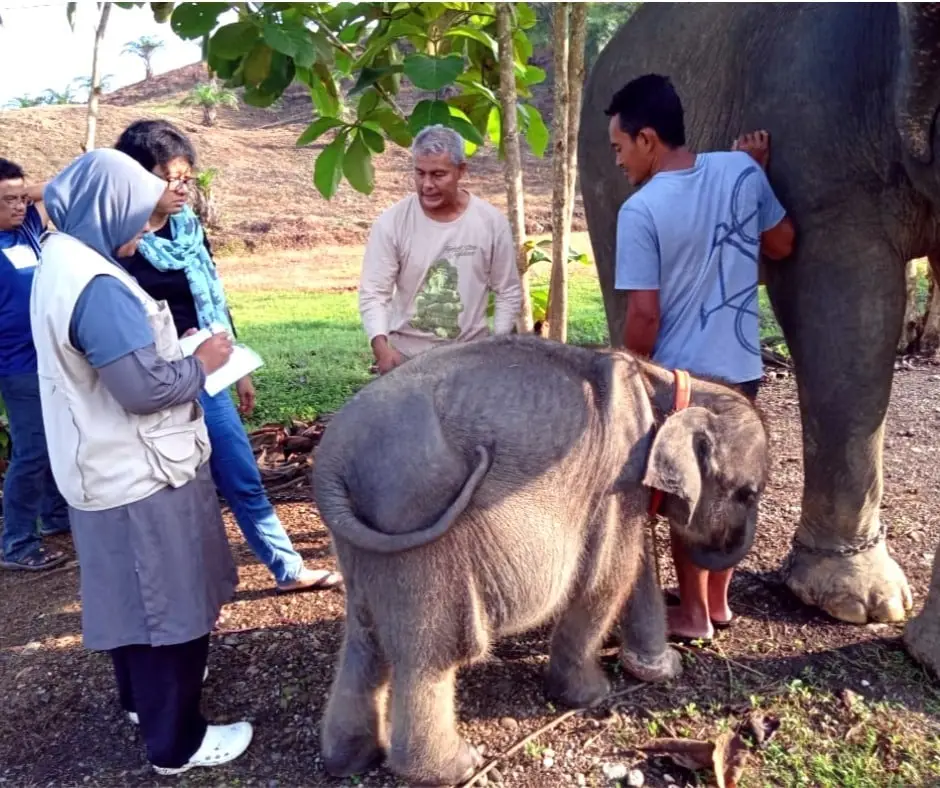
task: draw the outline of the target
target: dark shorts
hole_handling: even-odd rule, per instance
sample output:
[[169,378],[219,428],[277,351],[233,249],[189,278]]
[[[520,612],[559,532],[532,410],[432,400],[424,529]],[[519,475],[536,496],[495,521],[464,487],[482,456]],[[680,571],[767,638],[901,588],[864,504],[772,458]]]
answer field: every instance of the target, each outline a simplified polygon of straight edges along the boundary
[[734,389],[735,388],[747,397],[753,402],[756,400],[761,382],[761,378],[749,381],[733,384]]

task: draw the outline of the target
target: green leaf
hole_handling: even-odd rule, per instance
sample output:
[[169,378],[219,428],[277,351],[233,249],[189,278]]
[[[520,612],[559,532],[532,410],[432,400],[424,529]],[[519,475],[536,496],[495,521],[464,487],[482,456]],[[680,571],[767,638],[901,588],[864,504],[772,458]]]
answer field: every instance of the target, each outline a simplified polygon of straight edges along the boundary
[[376,90],[370,87],[362,96],[359,102],[357,110],[357,119],[362,120],[368,118],[370,114],[378,107],[380,99]]
[[485,32],[476,28],[463,26],[451,29],[445,33],[445,37],[465,37],[476,41],[487,47],[494,55],[498,55],[498,46],[497,42],[492,36]]
[[344,53],[338,51],[335,55],[335,67],[340,74],[344,76],[350,76],[352,69],[352,58]]
[[266,79],[270,71],[274,52],[270,47],[263,43],[259,43],[253,48],[245,58],[244,63],[244,76],[246,84],[257,86]]
[[449,107],[445,102],[438,100],[421,100],[414,108],[408,120],[408,129],[414,136],[424,127],[437,124],[447,125],[451,116]]
[[451,114],[446,123],[447,126],[455,130],[466,140],[468,140],[478,146],[485,144],[485,138],[467,119]]
[[378,82],[386,75],[403,72],[403,65],[389,65],[380,67],[364,67],[361,71],[358,80],[348,93],[351,96],[363,90]]
[[150,5],[154,21],[159,24],[163,24],[169,20],[175,6],[175,2],[151,2]]
[[257,41],[259,33],[258,28],[248,20],[221,26],[211,38],[209,48],[210,57],[216,57],[227,60],[237,60],[249,52]]
[[512,5],[516,18],[516,26],[524,30],[528,29],[536,25],[538,20],[537,16],[532,8],[526,3],[516,3]]
[[281,94],[281,92],[274,92],[263,90],[262,88],[249,85],[245,87],[243,98],[244,102],[249,105],[262,108],[269,107],[275,103]]
[[385,149],[385,144],[381,134],[370,128],[362,126],[359,131],[362,138],[368,147],[370,149],[376,153],[382,153]]
[[516,60],[524,64],[533,56],[533,46],[527,35],[521,30],[515,30],[513,34],[513,49]]
[[340,103],[338,90],[332,75],[327,67],[318,62],[314,65],[311,75],[311,96],[315,107],[321,116],[337,116],[340,111]]
[[325,117],[321,117],[310,124],[295,142],[295,146],[302,147],[312,143],[328,130],[344,125],[343,121],[337,118]]
[[531,149],[536,156],[541,157],[543,156],[550,140],[550,133],[543,120],[538,110],[534,106],[530,105],[526,107],[528,115],[528,125],[525,131],[525,137]]
[[310,32],[305,27],[282,24],[265,24],[264,29],[264,40],[274,50],[294,59],[299,66],[309,68],[317,60],[317,51],[310,38]]
[[525,74],[523,78],[524,85],[531,86],[543,82],[546,78],[546,72],[538,66],[532,65],[527,65],[525,68]]
[[319,60],[327,65],[333,65],[335,61],[333,47],[330,43],[325,34],[318,30],[313,31],[309,31],[311,41],[316,52],[316,56]]
[[342,178],[343,168],[343,162],[347,132],[344,130],[339,133],[334,140],[321,151],[316,160],[314,170],[314,184],[323,197],[328,200],[335,194]]
[[373,119],[377,121],[390,140],[403,147],[409,147],[413,141],[413,137],[406,122],[397,115],[394,110],[388,109],[379,109],[373,115]]
[[170,24],[174,32],[183,39],[191,40],[200,38],[208,34],[215,28],[219,16],[231,7],[226,3],[207,3],[185,2],[176,7],[172,14]]
[[501,141],[501,116],[499,107],[493,106],[489,114],[487,122],[487,132],[490,139],[494,145],[500,145]]
[[420,90],[436,91],[452,83],[464,70],[464,64],[463,57],[458,54],[451,54],[444,57],[434,57],[422,54],[413,54],[405,58],[404,67],[405,76]]
[[355,138],[346,152],[343,162],[343,172],[351,185],[359,192],[367,195],[371,194],[374,188],[374,170],[370,151],[360,133]]

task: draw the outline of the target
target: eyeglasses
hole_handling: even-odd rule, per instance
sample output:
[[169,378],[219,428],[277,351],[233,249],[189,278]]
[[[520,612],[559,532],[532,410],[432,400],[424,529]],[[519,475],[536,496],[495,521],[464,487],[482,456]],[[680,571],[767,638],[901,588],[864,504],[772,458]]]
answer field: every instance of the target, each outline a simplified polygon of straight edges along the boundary
[[27,206],[32,202],[27,195],[6,195],[0,200],[4,205],[12,208],[13,207],[20,203]]
[[170,179],[163,179],[167,182],[169,190],[176,191],[187,189],[191,186],[194,179],[190,176],[182,177]]

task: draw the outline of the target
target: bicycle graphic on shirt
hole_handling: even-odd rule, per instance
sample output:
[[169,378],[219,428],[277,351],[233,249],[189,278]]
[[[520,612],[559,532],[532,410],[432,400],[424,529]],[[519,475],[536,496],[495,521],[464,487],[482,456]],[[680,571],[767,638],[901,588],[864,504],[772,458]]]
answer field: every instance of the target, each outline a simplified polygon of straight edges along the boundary
[[721,221],[715,228],[712,247],[709,254],[709,260],[718,251],[718,272],[721,302],[707,310],[704,304],[700,309],[701,329],[705,328],[711,315],[726,309],[735,310],[735,335],[742,348],[755,355],[760,355],[760,350],[744,332],[744,320],[746,316],[760,317],[755,305],[759,290],[756,283],[729,295],[726,279],[724,251],[730,246],[752,260],[756,266],[758,262],[759,238],[748,233],[747,227],[758,215],[758,208],[743,218],[739,218],[741,191],[747,179],[758,171],[756,167],[752,167],[739,174],[732,191],[730,210],[730,224]]

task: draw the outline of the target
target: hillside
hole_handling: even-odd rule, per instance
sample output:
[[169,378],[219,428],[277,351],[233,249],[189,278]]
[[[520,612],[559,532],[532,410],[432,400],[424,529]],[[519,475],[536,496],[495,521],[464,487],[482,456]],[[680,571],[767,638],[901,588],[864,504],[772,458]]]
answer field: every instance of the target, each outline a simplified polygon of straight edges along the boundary
[[[312,117],[311,104],[303,86],[294,84],[275,107],[262,109],[240,105],[239,110],[221,109],[216,127],[208,128],[201,124],[201,110],[179,105],[186,92],[206,76],[203,66],[197,63],[118,90],[103,97],[98,132],[98,146],[111,145],[126,125],[139,118],[164,117],[176,123],[194,140],[201,167],[216,167],[220,172],[215,188],[221,211],[221,226],[212,239],[221,251],[248,252],[363,243],[375,216],[411,190],[410,153],[392,144],[376,160],[376,189],[370,197],[358,193],[344,182],[331,202],[321,198],[312,181],[315,157],[332,138],[326,134],[317,144],[299,149],[293,144]],[[85,127],[85,106],[50,106],[0,111],[0,155],[21,163],[32,180],[46,179],[80,153]],[[550,149],[542,160],[532,155],[524,145],[527,231],[534,234],[551,230],[551,168]],[[467,185],[476,193],[505,209],[502,168],[491,145],[485,146],[472,157]],[[535,98],[547,123],[551,123],[550,92],[544,84]],[[423,96],[406,88],[399,102],[407,109]],[[575,210],[574,229],[584,228],[583,213],[579,198]]]

